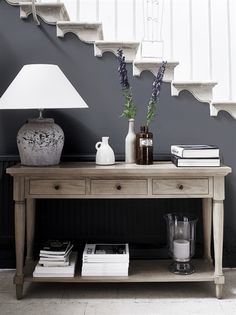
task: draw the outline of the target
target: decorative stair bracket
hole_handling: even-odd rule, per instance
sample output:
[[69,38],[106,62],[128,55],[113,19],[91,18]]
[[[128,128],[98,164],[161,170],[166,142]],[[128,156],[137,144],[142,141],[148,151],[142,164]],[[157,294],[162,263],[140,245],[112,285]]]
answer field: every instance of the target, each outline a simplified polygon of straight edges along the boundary
[[236,118],[236,102],[234,101],[224,101],[220,102],[212,102],[210,105],[210,115],[213,116],[217,116],[219,111],[223,110],[224,111],[228,112],[235,120]]
[[[143,71],[149,71],[155,76],[156,76],[159,68],[162,62],[162,61],[154,59],[143,59],[145,58],[138,60],[134,60],[133,65],[133,75],[136,76],[140,76]],[[166,68],[163,80],[165,82],[172,82],[173,79],[174,81],[174,71],[175,67],[179,64],[178,62],[168,61],[167,60]]]
[[[36,6],[37,14],[45,23],[54,25],[59,21],[70,21],[69,16],[67,11],[63,3],[37,3]],[[26,19],[31,13],[32,15],[32,4],[31,2],[27,2],[23,3],[19,2],[20,8],[20,18],[22,19]]]
[[123,50],[125,57],[126,62],[131,63],[135,58],[138,48],[140,44],[139,42],[131,41],[124,42],[114,41],[96,41],[94,45],[94,52],[95,56],[100,57],[102,57],[103,53],[106,52],[111,52],[115,54],[116,56],[117,52],[117,49],[120,48]]
[[22,2],[29,2],[29,0],[6,0],[7,3],[14,6],[20,6],[18,5]]
[[88,43],[93,43],[98,40],[103,40],[103,35],[102,24],[100,23],[84,23],[76,22],[64,21],[62,22],[58,22],[57,25],[57,36],[60,37],[64,37],[65,34],[70,32],[75,34],[82,41]]
[[212,91],[217,82],[206,82],[186,81],[172,81],[171,86],[171,92],[172,96],[178,96],[179,94],[182,90],[186,90],[190,92],[198,101],[203,102],[211,103],[213,95]]

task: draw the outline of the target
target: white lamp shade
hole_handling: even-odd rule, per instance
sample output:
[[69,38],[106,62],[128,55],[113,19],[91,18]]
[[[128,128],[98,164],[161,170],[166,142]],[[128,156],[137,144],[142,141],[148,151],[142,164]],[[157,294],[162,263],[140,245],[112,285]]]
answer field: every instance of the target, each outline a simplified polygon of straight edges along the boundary
[[47,109],[58,108],[56,109],[65,108],[88,108],[88,106],[57,65],[43,64],[31,64],[23,66],[23,67],[12,82],[0,99],[0,109]]

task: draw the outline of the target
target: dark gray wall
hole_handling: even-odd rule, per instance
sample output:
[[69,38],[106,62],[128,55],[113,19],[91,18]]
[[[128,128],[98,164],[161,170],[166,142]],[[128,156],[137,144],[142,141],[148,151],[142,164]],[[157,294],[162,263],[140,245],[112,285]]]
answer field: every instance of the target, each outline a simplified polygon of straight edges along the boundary
[[[33,63],[51,63],[58,64],[77,89],[89,106],[89,109],[48,111],[47,116],[54,117],[64,130],[66,138],[64,154],[87,155],[95,154],[94,144],[104,135],[110,136],[110,142],[116,154],[120,156],[124,154],[124,139],[127,132],[127,121],[119,116],[122,110],[123,98],[121,93],[117,71],[117,62],[114,55],[107,53],[101,58],[94,57],[93,46],[80,42],[73,34],[67,34],[64,39],[56,38],[56,27],[43,24],[38,28],[31,19],[24,21],[19,19],[19,8],[9,6],[4,0],[0,0],[0,96],[2,94],[24,64]],[[150,130],[154,133],[155,154],[169,154],[171,144],[182,143],[205,143],[219,145],[224,163],[234,168],[236,164],[236,148],[234,137],[236,130],[236,122],[226,113],[221,113],[215,118],[209,116],[209,105],[198,102],[189,92],[182,92],[179,97],[172,97],[170,91],[170,84],[165,83],[162,88],[157,117]],[[0,155],[11,155],[17,154],[17,150],[15,138],[18,130],[27,118],[37,115],[37,111],[0,111]],[[230,256],[231,265],[236,265],[236,248],[234,244],[236,223],[236,214],[235,210],[236,202],[236,185],[234,171],[226,180],[225,225],[225,254]],[[153,77],[149,72],[144,72],[139,79],[132,77],[132,67],[128,64],[129,77],[138,111],[136,122],[136,130],[144,121],[146,108],[151,92]]]

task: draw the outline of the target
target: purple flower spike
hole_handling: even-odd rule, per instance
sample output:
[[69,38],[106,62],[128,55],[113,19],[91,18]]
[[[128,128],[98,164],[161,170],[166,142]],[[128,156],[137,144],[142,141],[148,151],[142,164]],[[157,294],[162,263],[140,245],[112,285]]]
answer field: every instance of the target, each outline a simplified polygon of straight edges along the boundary
[[147,115],[147,125],[148,125],[152,122],[155,117],[156,108],[159,101],[159,96],[164,75],[166,67],[166,62],[163,61],[160,67],[152,85],[152,92],[151,97],[149,101]]
[[135,118],[136,112],[136,108],[133,102],[133,100],[131,88],[128,81],[128,75],[126,67],[125,56],[123,55],[123,51],[120,47],[117,51],[117,56],[119,65],[118,70],[120,78],[120,82],[123,92],[124,92],[125,102],[124,108],[122,113],[121,116],[129,119],[134,118]]
[[123,52],[121,48],[120,47],[117,51],[117,56],[119,64],[118,71],[120,75],[120,83],[122,87],[122,89],[128,89],[130,86],[128,80],[127,70],[126,67],[125,56],[123,56]]

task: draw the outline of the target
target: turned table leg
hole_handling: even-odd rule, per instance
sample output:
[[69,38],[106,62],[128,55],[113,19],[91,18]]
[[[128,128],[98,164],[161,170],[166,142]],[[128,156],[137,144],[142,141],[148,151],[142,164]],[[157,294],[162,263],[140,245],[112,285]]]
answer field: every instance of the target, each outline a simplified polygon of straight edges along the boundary
[[35,223],[35,199],[26,199],[26,230],[27,246],[26,263],[33,261],[33,247],[34,241]]
[[225,197],[224,188],[224,176],[215,176],[214,179],[214,185],[213,208],[213,229],[214,243],[215,265],[215,275],[214,275],[216,287],[216,294],[217,298],[222,298],[223,284],[225,283],[225,279],[223,273],[222,267],[223,245],[223,240],[224,218],[224,201]]
[[16,285],[16,295],[17,299],[21,299],[23,291],[23,287],[24,277],[23,273],[24,261],[24,254],[25,232],[25,202],[21,201],[23,202],[16,201],[15,204],[15,236],[16,258],[16,272],[14,281]]
[[212,261],[211,252],[211,242],[212,222],[212,199],[210,198],[204,198],[202,201],[203,211],[202,216],[203,214],[203,221],[204,241],[204,258],[208,260]]
[[16,177],[14,180],[14,189],[15,211],[15,237],[16,259],[16,273],[14,278],[14,282],[16,286],[16,296],[18,300],[22,298],[23,291],[24,275],[23,271],[24,263],[24,257],[25,235],[25,210],[24,187],[24,178],[20,178]]
[[224,215],[223,200],[219,201],[215,200],[213,202],[213,221],[214,241],[215,263],[215,276],[216,290],[216,294],[217,298],[221,298],[222,297],[222,293],[224,281],[224,277],[222,267],[223,244],[223,233]]

